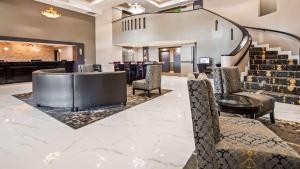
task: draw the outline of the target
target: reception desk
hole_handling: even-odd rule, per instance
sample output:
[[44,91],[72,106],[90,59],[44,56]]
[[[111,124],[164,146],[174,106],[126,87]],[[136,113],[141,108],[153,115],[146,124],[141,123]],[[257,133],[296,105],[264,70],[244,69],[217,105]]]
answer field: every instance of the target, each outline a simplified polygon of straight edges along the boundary
[[48,61],[39,61],[35,62],[0,62],[0,84],[5,84],[21,82],[28,82],[32,81],[32,72],[37,70],[44,69],[62,68],[66,68],[66,71],[71,72],[73,72],[73,68],[74,62],[72,61],[51,62]]

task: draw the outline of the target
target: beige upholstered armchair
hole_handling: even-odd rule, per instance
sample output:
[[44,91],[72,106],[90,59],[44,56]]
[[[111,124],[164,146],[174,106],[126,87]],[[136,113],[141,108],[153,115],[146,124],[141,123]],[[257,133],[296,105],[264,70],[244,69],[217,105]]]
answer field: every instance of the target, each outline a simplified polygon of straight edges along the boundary
[[271,169],[275,168],[286,169],[296,169],[300,168],[300,156],[285,142],[260,122],[256,120],[237,117],[219,117],[215,105],[215,99],[210,81],[207,79],[198,79],[188,79],[188,86],[191,109],[195,148],[195,150],[184,169]]
[[161,76],[162,66],[160,65],[148,65],[147,67],[146,74],[146,78],[141,80],[133,81],[132,85],[133,87],[133,95],[135,95],[135,90],[140,90],[147,91],[148,97],[150,97],[150,91],[153,90],[158,89],[160,94],[161,94]]
[[274,110],[275,100],[273,97],[261,94],[252,93],[248,92],[242,91],[240,79],[240,73],[238,67],[222,67],[220,68],[215,68],[214,71],[214,83],[215,93],[218,94],[229,94],[240,95],[252,98],[252,99],[259,100],[262,104],[262,105],[259,111],[254,117],[255,118],[268,114],[270,114],[270,119],[272,123],[275,123]]

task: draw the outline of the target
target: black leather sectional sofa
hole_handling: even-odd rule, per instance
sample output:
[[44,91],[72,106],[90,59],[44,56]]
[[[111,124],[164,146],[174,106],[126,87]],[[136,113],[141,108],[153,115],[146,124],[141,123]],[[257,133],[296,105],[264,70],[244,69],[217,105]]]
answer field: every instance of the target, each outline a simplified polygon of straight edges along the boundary
[[122,104],[126,105],[127,97],[126,72],[122,71],[118,72],[98,72],[76,73],[65,73],[65,69],[49,69],[45,70],[40,70],[33,72],[33,98],[35,102],[38,106],[57,107],[62,107],[71,108],[76,111],[80,109],[84,109],[104,105],[109,105]]

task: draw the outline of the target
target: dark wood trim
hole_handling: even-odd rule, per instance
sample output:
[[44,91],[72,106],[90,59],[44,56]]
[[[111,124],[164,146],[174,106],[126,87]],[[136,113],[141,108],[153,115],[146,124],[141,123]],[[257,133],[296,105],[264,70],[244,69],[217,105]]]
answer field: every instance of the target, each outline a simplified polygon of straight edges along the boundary
[[61,41],[52,40],[36,39],[28,38],[16,37],[4,36],[0,36],[0,40],[7,41],[25,42],[40,43],[58,44],[65,45],[69,45],[84,46],[84,44],[82,43],[73,42]]
[[264,31],[273,32],[279,33],[287,35],[296,39],[300,42],[300,37],[296,35],[286,32],[277,30],[270,29],[260,28],[255,27],[243,26],[248,29],[252,29]]
[[252,44],[252,37],[250,37],[250,39],[249,44],[247,48],[243,54],[239,59],[234,65],[234,66],[238,66],[242,61],[245,57],[248,52],[248,51]]

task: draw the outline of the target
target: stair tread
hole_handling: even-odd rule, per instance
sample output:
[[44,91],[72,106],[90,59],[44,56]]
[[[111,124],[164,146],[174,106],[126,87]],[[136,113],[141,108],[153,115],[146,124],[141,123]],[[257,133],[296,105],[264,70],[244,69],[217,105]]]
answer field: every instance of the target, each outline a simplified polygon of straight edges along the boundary
[[279,60],[284,61],[296,60],[298,59],[249,59],[252,60],[260,60],[258,61],[262,60],[260,61],[265,60],[277,60],[275,61]]
[[245,76],[250,76],[256,78],[262,77],[263,78],[269,78],[282,79],[288,79],[286,80],[291,79],[300,80],[300,78],[296,78],[282,77],[276,77],[270,76],[272,77],[266,76],[259,76],[251,75],[247,75]]
[[[265,84],[279,87],[280,86],[284,87],[288,87],[289,85],[275,84],[265,83]],[[256,84],[261,84],[258,82],[250,82],[246,81],[242,83]],[[300,86],[295,86],[295,88],[300,88]]]
[[[299,98],[300,100],[300,95],[292,94],[283,93],[271,91],[263,90],[263,91],[262,94],[270,94],[278,96],[287,96],[289,97],[298,99]],[[262,90],[250,89],[244,89],[242,90],[253,92],[262,91]]]
[[278,102],[300,105],[300,66],[298,57],[292,56],[291,51],[284,51],[279,47],[271,47],[267,44],[259,45],[258,42],[254,42],[249,49],[249,59],[247,73],[243,76],[244,82],[241,83],[245,91],[253,92],[262,91],[259,93],[271,96]]
[[300,72],[298,69],[298,71],[288,70],[255,70],[249,69],[249,71],[265,71],[278,72]]

